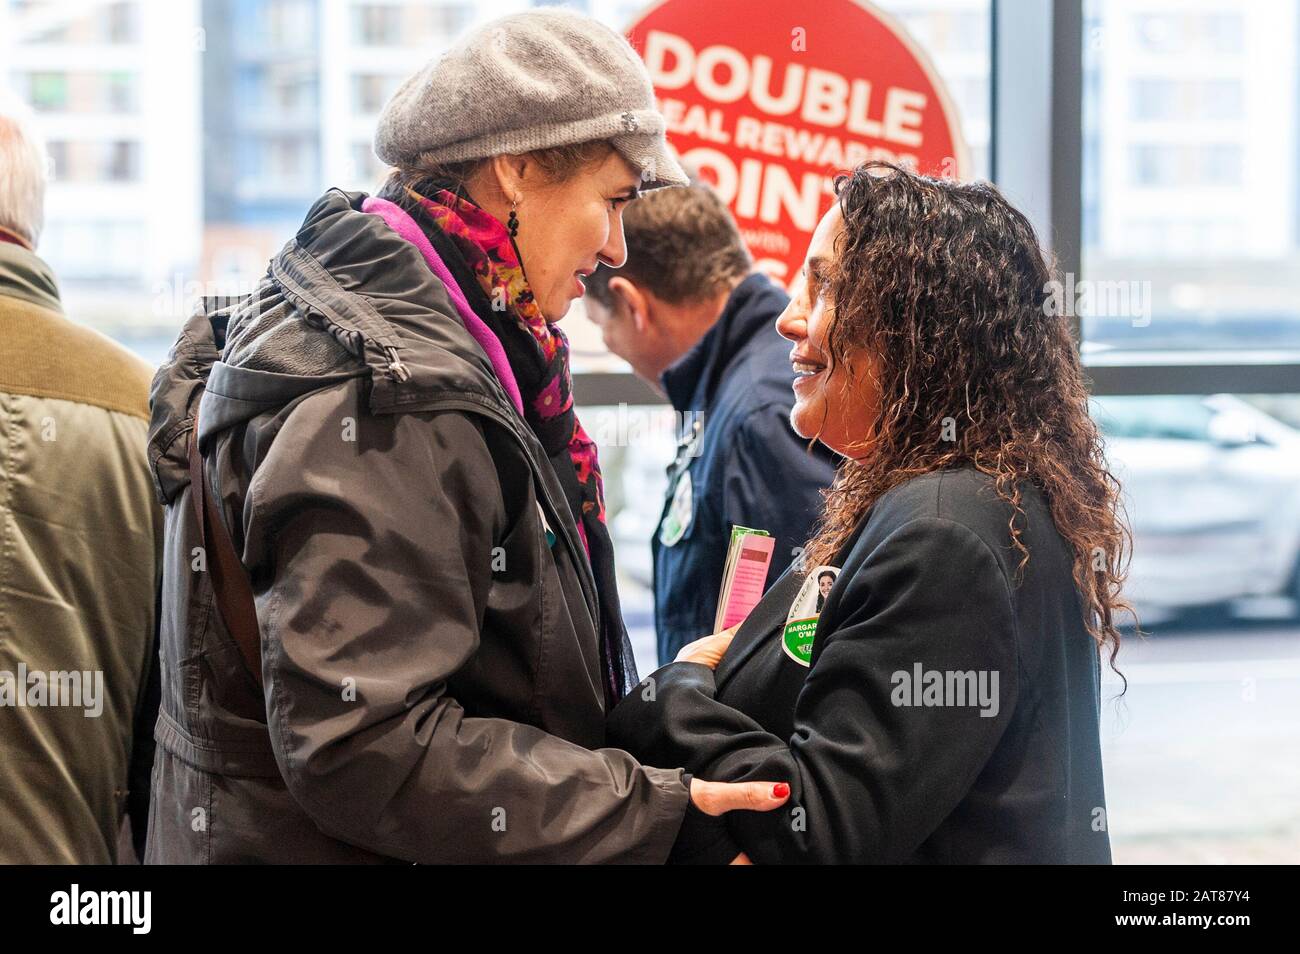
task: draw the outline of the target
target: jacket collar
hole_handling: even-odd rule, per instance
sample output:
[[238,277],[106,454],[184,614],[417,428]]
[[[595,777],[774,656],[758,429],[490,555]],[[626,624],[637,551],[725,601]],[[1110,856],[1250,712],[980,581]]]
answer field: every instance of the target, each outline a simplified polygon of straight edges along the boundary
[[699,342],[685,355],[663,372],[661,382],[670,401],[676,411],[702,411],[710,406],[724,372],[745,350],[771,320],[769,310],[753,307],[765,293],[776,290],[773,284],[762,272],[748,275],[732,292],[718,320]]
[[21,245],[5,242],[0,244],[0,296],[19,299],[46,309],[62,313],[62,306],[57,283],[52,270],[39,256]]
[[[361,212],[366,195],[330,190],[313,205],[296,237],[269,263],[268,278],[274,290],[294,305],[303,316],[342,343],[361,363],[360,370],[370,373],[369,404],[374,414],[414,408],[429,399],[449,394],[512,413],[511,403],[496,377],[489,357],[466,329],[442,281],[433,274],[418,248],[397,234],[379,215]],[[245,351],[235,363],[217,362],[209,386],[210,391],[226,390],[237,377],[265,379],[244,367],[258,355],[256,349]],[[231,326],[237,329],[246,316],[262,307],[255,297],[232,315]],[[300,387],[310,391],[320,386],[315,371],[301,375]],[[262,351],[258,362],[261,367],[275,366],[275,356]],[[211,426],[217,431],[223,426],[214,415]]]
[[[484,353],[459,320],[444,285],[431,272],[417,249],[390,229],[379,216],[359,211],[366,195],[330,190],[314,204],[298,233],[272,261],[257,293],[240,300],[205,299],[192,315],[154,379],[151,401],[150,455],[162,501],[169,501],[188,478],[184,441],[197,401],[202,400],[201,429],[204,438],[319,388],[360,375],[370,376],[369,403],[373,414],[416,409],[447,397],[517,418]],[[358,360],[339,366],[302,367],[292,351],[300,335],[261,334],[229,364],[221,358],[229,334],[239,336],[242,322],[273,311],[281,299],[294,305],[287,318],[312,324],[341,343]]]
[[[786,615],[806,579],[806,575],[796,569],[797,561],[793,561],[762,597],[771,603],[771,607],[756,608],[751,614],[753,625],[742,625],[715,672],[715,688],[719,693],[735,673],[741,669],[760,647],[783,634]],[[860,520],[857,527],[838,551],[831,565],[840,568],[842,578],[851,579],[861,558],[856,551],[870,518],[870,514]],[[838,608],[838,592],[834,590],[820,613],[832,621]]]

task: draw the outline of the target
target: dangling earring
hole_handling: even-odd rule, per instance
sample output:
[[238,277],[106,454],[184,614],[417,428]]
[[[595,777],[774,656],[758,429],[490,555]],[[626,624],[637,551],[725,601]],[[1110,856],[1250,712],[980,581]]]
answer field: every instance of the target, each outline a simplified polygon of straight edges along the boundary
[[510,237],[514,239],[518,233],[519,221],[515,208],[516,202],[512,202],[512,208],[509,214],[507,225]]

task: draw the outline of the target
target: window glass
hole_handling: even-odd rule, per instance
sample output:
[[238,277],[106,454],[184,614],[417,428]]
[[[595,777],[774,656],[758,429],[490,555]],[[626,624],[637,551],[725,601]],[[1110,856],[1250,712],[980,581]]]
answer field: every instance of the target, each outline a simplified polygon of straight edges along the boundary
[[1084,149],[1082,278],[1076,302],[1089,362],[1139,363],[1158,353],[1181,352],[1189,360],[1274,361],[1300,358],[1300,159],[1297,152],[1300,99],[1297,53],[1300,2],[1289,0],[1167,2],[1163,0],[1090,0],[1085,5]]

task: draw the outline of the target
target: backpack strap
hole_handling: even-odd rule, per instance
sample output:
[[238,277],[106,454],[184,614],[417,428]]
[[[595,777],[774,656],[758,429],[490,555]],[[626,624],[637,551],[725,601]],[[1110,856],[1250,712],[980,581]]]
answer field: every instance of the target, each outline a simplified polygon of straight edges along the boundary
[[189,465],[191,481],[191,499],[219,614],[238,647],[246,667],[260,691],[263,686],[259,629],[250,579],[238,555],[205,480],[198,444],[199,424],[197,410],[189,440]]

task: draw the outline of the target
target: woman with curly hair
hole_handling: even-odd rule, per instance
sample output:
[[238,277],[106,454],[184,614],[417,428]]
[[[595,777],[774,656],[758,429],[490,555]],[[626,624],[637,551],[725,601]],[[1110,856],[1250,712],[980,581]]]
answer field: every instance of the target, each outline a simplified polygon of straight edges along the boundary
[[[827,445],[844,457],[818,527],[801,557],[771,589],[738,631],[699,639],[651,677],[655,691],[634,690],[612,715],[611,739],[651,764],[681,764],[698,777],[721,780],[788,779],[792,794],[783,811],[687,822],[674,845],[674,859],[779,862],[1110,862],[1099,735],[1100,654],[1114,666],[1129,536],[1095,428],[1068,320],[1045,306],[1052,276],[1029,222],[991,186],[929,179],[886,164],[869,164],[835,180],[837,200],[815,231],[793,300],[777,325],[793,345],[795,431]],[[810,595],[827,569],[839,571],[819,612],[809,620]]]

